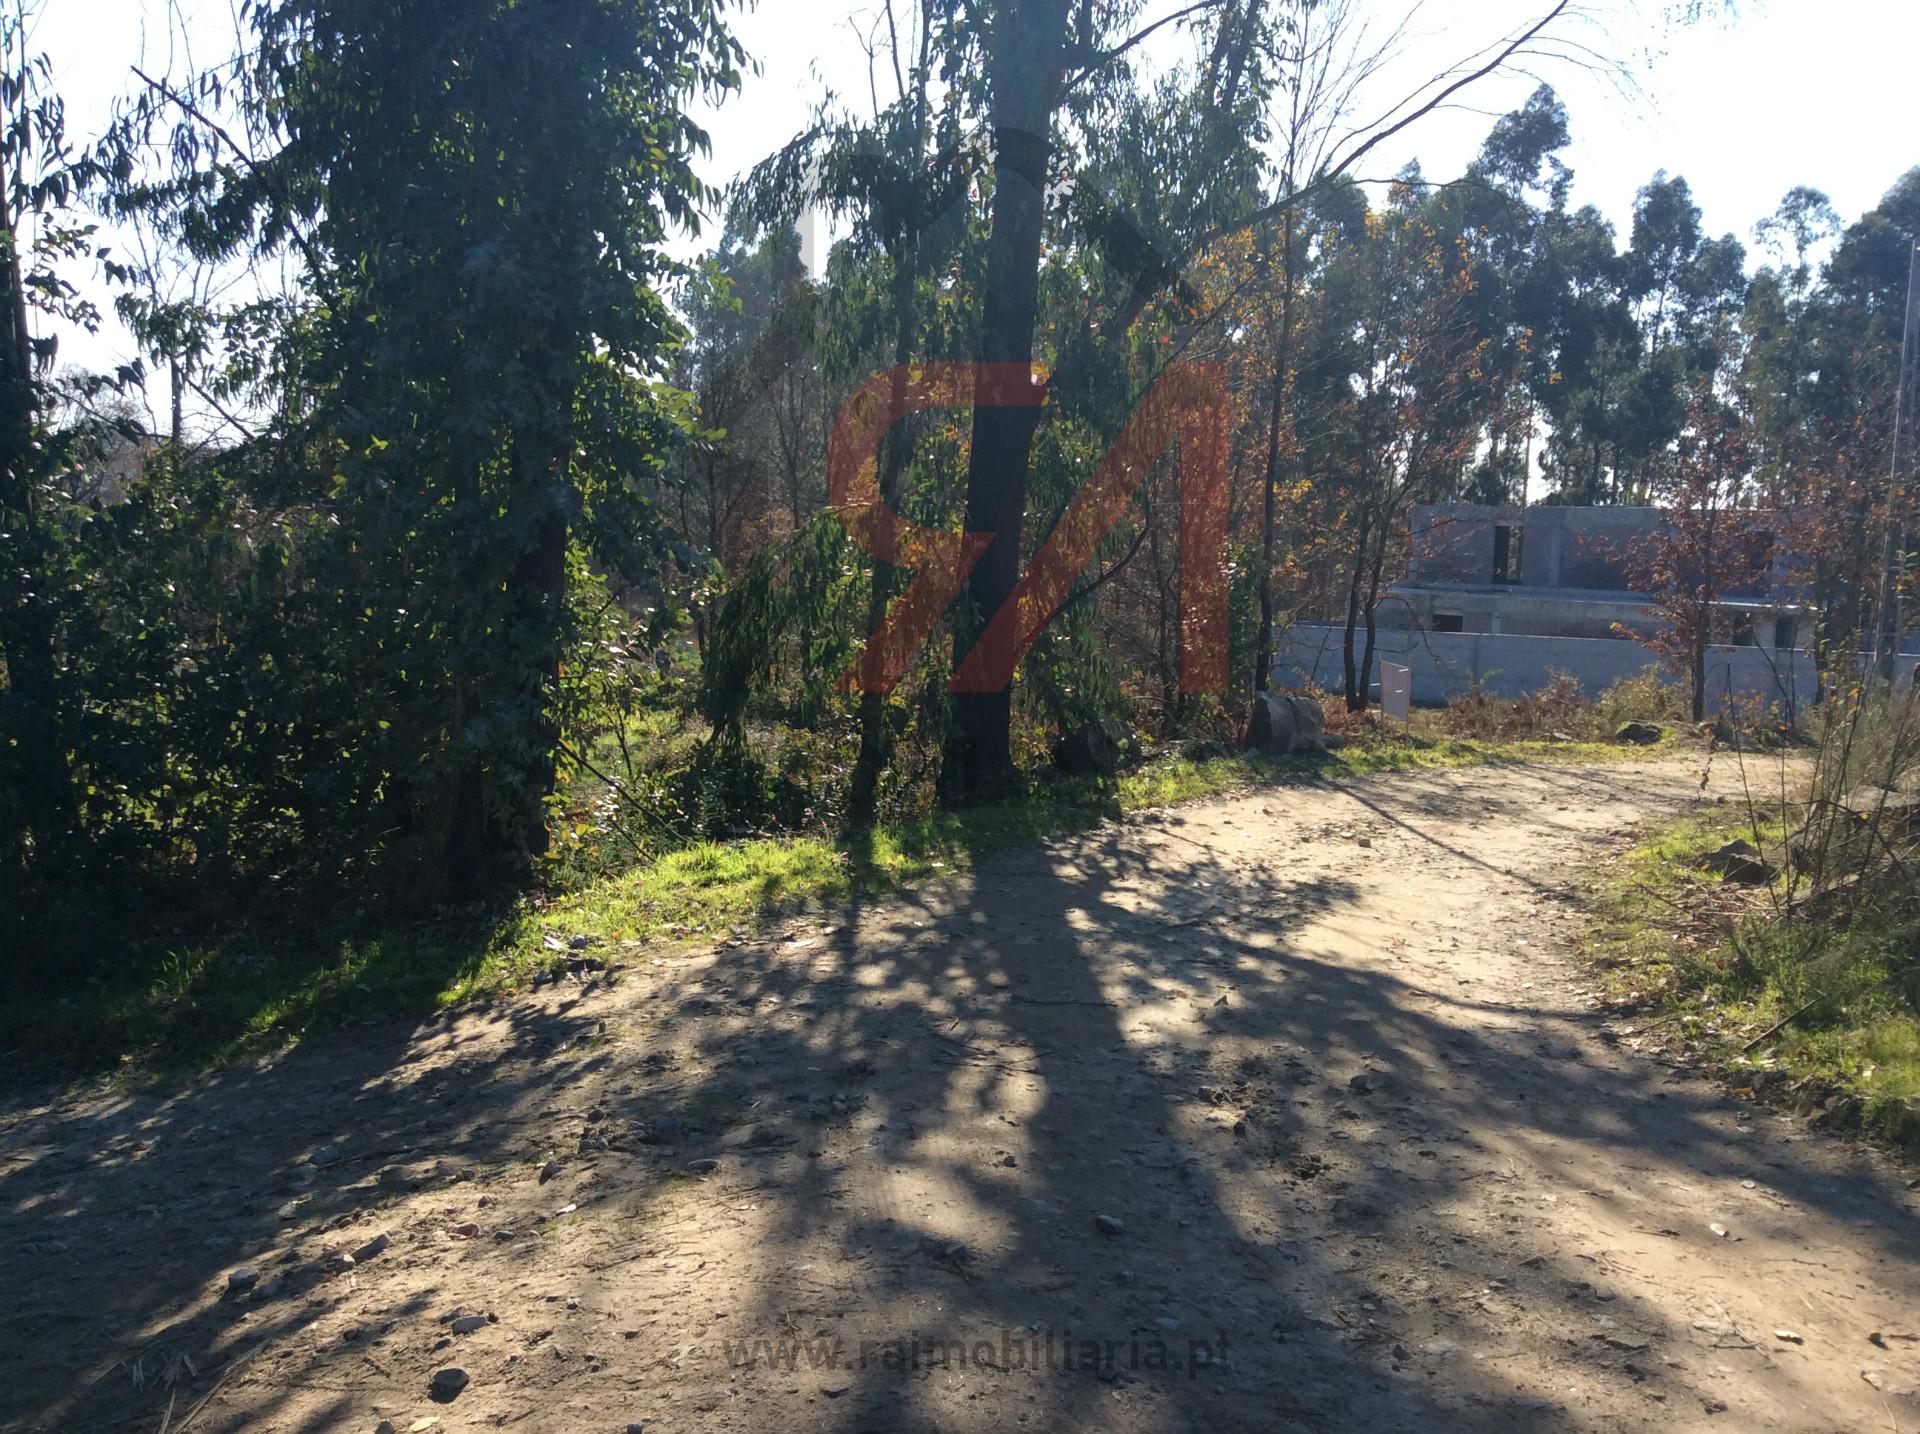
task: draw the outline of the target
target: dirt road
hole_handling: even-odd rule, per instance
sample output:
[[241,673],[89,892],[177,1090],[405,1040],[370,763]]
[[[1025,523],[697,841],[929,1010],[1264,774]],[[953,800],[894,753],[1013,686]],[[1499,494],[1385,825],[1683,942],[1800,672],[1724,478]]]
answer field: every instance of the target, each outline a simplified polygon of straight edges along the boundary
[[[1270,790],[1141,818],[989,861],[944,889],[799,924],[776,938],[681,954],[426,1027],[354,1030],[165,1096],[90,1099],[0,1113],[0,1428],[158,1430],[177,1431],[480,1428],[683,1431],[1920,1430],[1920,1198],[1900,1169],[1607,1040],[1566,947],[1580,920],[1569,889],[1628,842],[1628,828],[1694,800],[1699,772],[1676,764],[1592,769],[1482,769]],[[457,1395],[429,1383],[447,1367],[469,1376]]]

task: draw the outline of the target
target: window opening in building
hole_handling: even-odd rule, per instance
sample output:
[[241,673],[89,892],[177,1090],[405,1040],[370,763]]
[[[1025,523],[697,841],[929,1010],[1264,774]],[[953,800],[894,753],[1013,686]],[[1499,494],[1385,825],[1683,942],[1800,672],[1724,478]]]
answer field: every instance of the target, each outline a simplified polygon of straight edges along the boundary
[[1494,556],[1492,580],[1495,584],[1516,585],[1522,581],[1523,561],[1524,529],[1516,525],[1500,524],[1494,528]]
[[1459,613],[1451,613],[1435,612],[1433,616],[1433,631],[1458,633],[1464,631],[1464,622],[1463,615]]

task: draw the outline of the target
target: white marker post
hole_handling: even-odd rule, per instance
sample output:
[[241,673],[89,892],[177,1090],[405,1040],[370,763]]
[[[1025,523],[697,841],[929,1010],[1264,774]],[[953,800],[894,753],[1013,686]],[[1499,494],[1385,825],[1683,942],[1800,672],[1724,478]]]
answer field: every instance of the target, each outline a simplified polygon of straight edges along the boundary
[[1411,667],[1391,663],[1381,658],[1379,665],[1380,708],[1385,716],[1396,719],[1405,725],[1410,725],[1411,697]]

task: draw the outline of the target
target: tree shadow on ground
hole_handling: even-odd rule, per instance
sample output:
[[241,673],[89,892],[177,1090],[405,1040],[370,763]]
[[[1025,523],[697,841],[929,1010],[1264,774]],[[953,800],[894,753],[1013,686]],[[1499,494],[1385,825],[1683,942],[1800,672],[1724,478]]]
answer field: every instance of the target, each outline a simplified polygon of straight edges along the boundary
[[[8,1110],[0,1135],[0,1256],[10,1290],[0,1335],[12,1373],[0,1402],[0,1428],[159,1427],[172,1403],[174,1427],[227,1363],[300,1336],[328,1312],[344,1307],[353,1274],[337,1256],[360,1242],[327,1237],[362,1215],[378,1216],[420,1191],[454,1189],[476,1172],[529,1157],[541,1108],[611,1069],[586,986],[546,1000],[414,1023],[379,1022],[294,1047],[265,1063],[237,1066],[176,1087],[53,1098]],[[358,1336],[315,1354],[314,1367],[361,1364]],[[231,1271],[252,1261],[260,1283],[247,1295],[225,1295]],[[426,1296],[405,1300],[396,1320]]]
[[[1235,847],[1227,828],[1262,821],[1255,796],[1206,816],[1155,816],[981,858],[966,877],[640,971],[615,991],[574,989],[439,1022],[360,1029],[172,1094],[47,1107],[15,1118],[0,1138],[3,1261],[20,1292],[0,1333],[11,1369],[0,1414],[20,1427],[161,1426],[171,1352],[191,1355],[180,1402],[215,1396],[195,1428],[334,1428],[388,1408],[428,1414],[427,1375],[454,1357],[475,1374],[458,1414],[565,1430],[656,1420],[669,1429],[1544,1430],[1627,1419],[1662,1428],[1727,1396],[1722,1364],[1766,1359],[1734,1319],[1703,1333],[1648,1296],[1604,1227],[1715,1259],[1708,1217],[1728,1202],[1755,1246],[1844,1229],[1872,1257],[1912,1264],[1917,1233],[1882,1179],[1745,1137],[1709,1085],[1595,1049],[1584,1013],[1503,989],[1462,996],[1441,946],[1491,888],[1538,895],[1539,874],[1486,858],[1441,832],[1453,784],[1442,773],[1296,797],[1327,823],[1374,820],[1460,873],[1460,908],[1409,909],[1285,825]],[[1686,1230],[1643,1230],[1658,1186],[1681,1180],[1725,1190]],[[402,1223],[403,1245],[343,1275],[314,1250],[358,1238],[381,1219]],[[1483,823],[1533,821],[1564,787],[1545,777],[1473,807]],[[1751,1376],[1816,1423],[1821,1394],[1797,1367],[1769,1360]],[[230,1267],[249,1258],[288,1285],[247,1298],[214,1298]],[[458,1303],[496,1311],[501,1323],[453,1345],[440,1318]],[[1543,1210],[1577,1200],[1593,1238],[1576,1246]],[[447,1227],[468,1218],[482,1238],[450,1244]],[[324,1143],[339,1160],[300,1164]]]
[[[725,966],[725,994],[756,1010],[802,999],[822,1016],[790,1032],[753,1030],[750,1059],[760,1071],[834,1072],[866,1093],[865,1141],[815,1162],[775,1204],[755,1244],[770,1268],[832,1253],[832,1297],[769,1280],[746,1328],[819,1341],[835,1364],[812,1372],[845,1428],[957,1427],[952,1388],[972,1384],[971,1402],[1020,1387],[1045,1427],[1381,1427],[1411,1417],[1426,1427],[1563,1427],[1567,1411],[1549,1391],[1504,1379],[1489,1351],[1513,1355],[1510,1310],[1527,1304],[1550,1312],[1532,1355],[1658,1402],[1714,1398],[1644,1352],[1688,1338],[1667,1316],[1614,1292],[1569,1322],[1559,1313],[1597,1283],[1578,1255],[1527,1239],[1524,1215],[1480,1211],[1479,1181],[1536,1191],[1512,1161],[1569,1163],[1551,1143],[1575,1141],[1585,1188],[1602,1208],[1629,1209],[1634,1185],[1664,1165],[1736,1183],[1756,1170],[1753,1146],[1707,1118],[1721,1104],[1707,1089],[1654,1090],[1660,1069],[1595,1070],[1573,1046],[1585,1017],[1562,1010],[1491,1033],[1458,1019],[1508,1012],[1412,987],[1387,960],[1361,970],[1288,947],[1302,918],[1337,912],[1355,896],[1343,883],[1223,868],[1191,849],[1159,898],[1142,903],[1124,892],[1137,856],[1122,833],[1057,844],[1046,860],[983,864],[967,887],[850,922],[811,960],[779,947],[736,953]],[[1086,1371],[988,1370],[943,1346],[931,1368],[915,1341],[1056,1335],[1073,1329],[1120,1356]],[[1787,1200],[1854,1220],[1873,1197],[1784,1160],[1767,1183]],[[1223,1352],[1207,1376],[1138,1368],[1139,1344],[1166,1344],[1177,1361],[1189,1336]],[[1187,983],[1199,1019],[1155,1033],[1148,1008],[1172,984]],[[898,1192],[850,1196],[842,1183],[855,1166],[881,1169]],[[1010,1122],[1002,1151],[976,1132],[998,1113]],[[1867,1236],[1907,1259],[1911,1229]],[[709,1050],[716,1061],[739,1056],[744,1033],[728,1033]],[[1444,1404],[1424,1392],[1437,1365],[1451,1364]],[[1487,818],[1516,817],[1539,806],[1539,789]],[[1211,1118],[1223,1094],[1247,1133]],[[1524,873],[1480,863],[1517,886],[1546,889]],[[1242,928],[1236,939],[1201,914],[1210,905]],[[1363,796],[1363,807],[1394,820],[1387,797]],[[741,1390],[779,1370],[736,1370]],[[770,1078],[764,1095],[812,1100]],[[1429,1274],[1396,1272],[1411,1248]],[[1117,1237],[1100,1233],[1100,1214],[1120,1220]]]

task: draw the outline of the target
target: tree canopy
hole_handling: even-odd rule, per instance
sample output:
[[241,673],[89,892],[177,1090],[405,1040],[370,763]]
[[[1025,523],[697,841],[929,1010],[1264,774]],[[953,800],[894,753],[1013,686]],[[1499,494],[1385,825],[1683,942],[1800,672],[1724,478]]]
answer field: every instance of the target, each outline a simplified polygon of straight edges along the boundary
[[[1803,182],[1747,237],[1709,233],[1685,177],[1650,175],[1623,232],[1572,199],[1568,114],[1549,85],[1495,121],[1463,174],[1363,180],[1362,161],[1488,75],[1578,55],[1579,8],[1560,2],[1384,109],[1365,107],[1403,34],[1369,30],[1346,0],[1212,0],[1149,17],[1126,0],[890,0],[877,12],[867,104],[829,103],[724,195],[703,187],[693,102],[738,90],[750,69],[720,0],[262,0],[233,59],[194,74],[136,74],[110,131],[80,147],[8,12],[5,411],[1,842],[8,876],[44,904],[70,876],[108,873],[130,907],[270,883],[436,901],[566,882],[670,846],[752,830],[846,827],[1014,792],[1076,728],[1115,722],[1151,739],[1237,738],[1289,624],[1317,618],[1346,632],[1346,700],[1364,706],[1377,607],[1406,567],[1408,508],[1423,502],[1659,504],[1692,513],[1766,507],[1801,558],[1822,641],[1842,642],[1884,607],[1878,541],[1902,523],[1891,423],[1920,169],[1848,223]],[[1208,373],[1223,417],[1224,552],[1183,545],[1191,435],[1138,458],[1098,537],[1006,684],[955,691],[970,658],[1154,386],[1177,368]],[[876,502],[968,563],[886,691],[848,682],[868,641],[925,591],[911,545],[882,550],[831,497],[836,425],[878,374],[897,412],[870,460]],[[91,265],[170,387],[175,417],[153,433],[108,396],[142,376],[57,374],[45,319],[97,322],[75,282]],[[1182,624],[1216,578],[1226,588],[1227,689],[1196,691],[1182,680]],[[985,364],[1016,376],[913,406],[938,366]],[[703,212],[721,221],[703,259],[672,263],[666,242]],[[183,394],[224,416],[211,439],[182,431]],[[794,226],[813,213],[834,238],[810,265]],[[104,251],[100,224],[142,235],[140,253]],[[204,277],[238,265],[280,280],[227,287]]]

